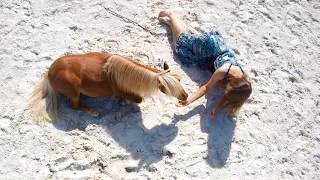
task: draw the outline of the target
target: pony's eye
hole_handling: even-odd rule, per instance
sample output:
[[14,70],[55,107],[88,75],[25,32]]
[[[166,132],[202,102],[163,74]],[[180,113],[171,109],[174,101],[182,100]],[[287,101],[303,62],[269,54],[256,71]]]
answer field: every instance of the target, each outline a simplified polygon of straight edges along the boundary
[[166,91],[165,87],[161,86],[160,88],[159,86],[160,91],[165,94],[166,92]]

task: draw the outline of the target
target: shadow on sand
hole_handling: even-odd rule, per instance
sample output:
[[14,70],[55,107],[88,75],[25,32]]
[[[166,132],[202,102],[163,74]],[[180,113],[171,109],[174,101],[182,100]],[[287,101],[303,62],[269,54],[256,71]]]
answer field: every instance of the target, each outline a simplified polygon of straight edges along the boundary
[[[144,165],[148,166],[160,160],[161,156],[167,156],[164,146],[168,144],[177,136],[178,128],[173,124],[168,125],[164,124],[158,125],[148,130],[143,124],[141,111],[139,106],[135,104],[120,106],[118,102],[120,100],[114,97],[100,98],[92,98],[85,96],[81,96],[80,103],[86,106],[95,108],[100,114],[100,118],[94,118],[82,112],[71,109],[68,105],[68,99],[62,108],[66,115],[66,120],[52,122],[55,128],[64,131],[71,131],[76,129],[84,131],[88,125],[93,124],[102,126],[109,135],[123,148],[130,153],[133,159],[139,160],[139,164],[136,169],[137,171]],[[102,103],[105,106],[101,107]]]
[[173,123],[175,124],[179,121],[185,121],[195,115],[200,114],[200,123],[201,131],[208,134],[207,145],[208,149],[208,153],[205,159],[210,166],[214,168],[219,168],[223,167],[226,163],[230,154],[230,150],[236,124],[236,122],[233,118],[228,116],[225,111],[220,111],[216,117],[212,119],[209,116],[210,111],[211,111],[216,103],[217,102],[210,104],[209,106],[207,102],[206,108],[204,105],[200,105],[195,108],[184,115],[175,115]]

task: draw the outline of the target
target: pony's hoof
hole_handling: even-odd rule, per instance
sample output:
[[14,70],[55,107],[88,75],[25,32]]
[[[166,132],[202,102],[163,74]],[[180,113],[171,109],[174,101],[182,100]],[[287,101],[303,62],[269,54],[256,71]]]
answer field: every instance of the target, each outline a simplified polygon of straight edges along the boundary
[[89,114],[94,117],[98,117],[99,115],[100,114],[96,111],[93,111],[90,113]]
[[122,98],[120,98],[118,102],[119,106],[120,104],[121,106],[126,105],[126,100]]
[[133,102],[133,101],[121,98],[120,100],[119,98],[118,104],[123,106],[126,105],[134,103]]

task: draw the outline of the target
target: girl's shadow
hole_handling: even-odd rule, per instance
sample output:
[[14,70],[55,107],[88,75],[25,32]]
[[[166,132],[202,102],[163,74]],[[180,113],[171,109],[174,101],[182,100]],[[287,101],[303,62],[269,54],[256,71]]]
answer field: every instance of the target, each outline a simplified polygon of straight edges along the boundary
[[201,131],[207,133],[208,135],[207,145],[208,149],[208,153],[205,158],[207,162],[211,167],[215,168],[219,168],[223,167],[226,163],[230,154],[230,150],[236,124],[236,122],[233,118],[228,116],[225,111],[220,111],[215,118],[211,119],[209,115],[211,111],[214,107],[220,97],[214,99],[214,102],[207,101],[206,108],[204,105],[200,105],[195,108],[184,115],[176,115],[173,122],[174,124],[180,121],[185,121],[196,114],[200,114],[200,123]]
[[[65,131],[71,131],[76,129],[84,131],[88,125],[93,124],[99,125],[104,128],[107,133],[123,148],[130,153],[133,159],[138,159],[140,164],[133,170],[139,170],[144,165],[148,166],[160,160],[162,156],[166,156],[169,154],[163,148],[168,144],[177,136],[178,128],[173,124],[168,125],[164,124],[158,125],[150,129],[146,128],[143,123],[140,108],[137,104],[125,105],[119,105],[119,99],[114,97],[100,98],[92,98],[85,96],[81,96],[80,103],[86,106],[95,108],[100,114],[100,118],[95,118],[85,113],[71,109],[68,105],[68,101],[64,104],[62,108],[66,113],[66,120],[56,121],[52,122],[55,128]],[[105,106],[101,107],[102,103]]]

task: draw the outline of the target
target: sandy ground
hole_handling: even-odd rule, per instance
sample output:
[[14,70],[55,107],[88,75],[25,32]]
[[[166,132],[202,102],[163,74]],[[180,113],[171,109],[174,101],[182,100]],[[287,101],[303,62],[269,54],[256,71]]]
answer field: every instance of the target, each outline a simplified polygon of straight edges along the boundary
[[[319,109],[320,99],[320,56],[320,0],[205,0],[153,0],[85,0],[81,1],[57,0],[0,0],[0,86],[0,179],[235,179],[316,179],[320,177],[320,113]],[[63,105],[64,110],[69,112],[67,120],[57,121],[40,126],[36,125],[25,108],[28,95],[39,81],[43,73],[55,59],[69,53],[82,53],[97,51],[116,53],[130,57],[140,62],[159,68],[165,60],[171,67],[180,69],[184,75],[182,83],[188,93],[193,93],[210,78],[210,72],[194,68],[183,67],[173,53],[170,28],[158,23],[157,16],[159,11],[167,8],[172,9],[184,23],[190,33],[199,33],[213,29],[223,34],[229,46],[236,54],[241,63],[250,76],[253,86],[253,94],[238,116],[233,119],[227,116],[222,110],[215,119],[209,119],[209,112],[222,94],[217,88],[213,89],[207,99],[203,97],[188,107],[175,108],[176,99],[168,98],[160,93],[138,105],[119,106],[115,97],[97,98],[81,97],[81,102],[98,110],[101,114],[101,118],[93,118],[86,114],[70,109],[67,105]],[[105,10],[103,6],[125,17],[121,18]],[[150,30],[150,32],[125,19],[126,17]]]

